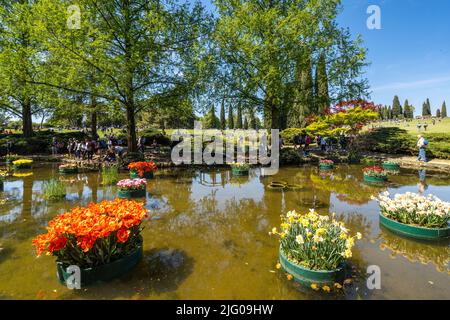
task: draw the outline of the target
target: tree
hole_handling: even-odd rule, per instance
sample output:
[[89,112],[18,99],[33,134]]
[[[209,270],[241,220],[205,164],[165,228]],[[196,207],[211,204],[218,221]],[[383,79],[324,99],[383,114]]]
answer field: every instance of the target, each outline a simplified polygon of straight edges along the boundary
[[437,118],[441,118],[441,112],[439,108],[438,108],[436,112],[436,116]]
[[403,114],[404,118],[408,119],[409,118],[413,118],[413,116],[411,108],[409,104],[409,102],[407,98],[404,103],[403,112]]
[[231,105],[230,103],[228,110],[228,128],[230,129],[234,129],[234,119],[233,110]]
[[242,113],[242,109],[240,104],[238,104],[237,109],[237,116],[236,127],[237,129],[241,129],[243,128]]
[[38,92],[34,87],[29,84],[30,79],[39,78],[39,54],[34,35],[33,25],[36,18],[36,1],[30,0],[0,0],[0,7],[0,107],[1,109],[22,120],[22,129],[24,137],[29,137],[33,135],[32,118],[33,113],[39,112],[39,99],[44,97],[43,92]]
[[[148,106],[148,100],[157,101],[176,96],[185,96],[201,86],[200,80],[207,70],[210,57],[203,44],[206,36],[211,28],[209,17],[204,14],[201,5],[188,6],[167,1],[126,0],[122,1],[106,0],[78,0],[82,16],[79,30],[68,29],[66,11],[69,2],[65,0],[40,0],[40,23],[37,28],[47,48],[48,55],[55,57],[52,61],[61,62],[46,66],[52,69],[52,74],[49,78],[31,82],[34,84],[43,85],[86,95],[110,103],[118,103],[126,116],[128,151],[133,152],[137,150],[136,133],[136,115]],[[75,70],[96,70],[90,77],[95,77],[96,87],[78,86]]]
[[[315,0],[291,0],[271,1],[249,0],[245,1],[225,0],[215,0],[219,17],[214,34],[214,40],[218,47],[219,76],[215,79],[230,89],[229,96],[263,113],[265,127],[280,128],[287,112],[294,106],[304,114],[296,117],[302,121],[309,111],[304,109],[304,93],[302,89],[306,85],[299,83],[302,71],[300,65],[315,65],[321,53],[328,63],[327,72],[330,100],[336,101],[367,96],[367,79],[361,77],[365,63],[366,50],[362,47],[360,38],[352,40],[349,31],[339,27],[335,21],[340,10],[339,1]],[[288,94],[293,87],[296,94]],[[309,90],[313,92],[313,84]],[[304,77],[308,72],[303,72]]]
[[294,89],[295,102],[293,103],[292,107],[289,111],[288,120],[288,126],[298,128],[306,126],[306,118],[315,112],[314,103],[314,97],[312,73],[312,66],[309,52],[305,51],[299,58],[296,65],[297,71],[296,83],[298,84],[298,87]]
[[249,124],[247,116],[244,118],[244,120],[243,129],[248,130],[249,128]]
[[204,120],[204,125],[206,129],[216,129],[220,127],[220,121],[215,114],[215,109],[214,105],[212,105],[209,112],[208,113],[205,117]]
[[319,60],[316,67],[315,84],[316,103],[317,111],[320,114],[330,107],[330,100],[328,88],[328,83],[326,65],[326,61],[325,54],[321,52]]
[[429,99],[427,98],[425,102],[423,103],[422,112],[422,116],[431,116],[431,108]]
[[392,108],[392,116],[393,118],[397,118],[401,116],[399,115],[402,115],[402,108],[398,97],[397,94],[394,98]]
[[220,126],[221,130],[225,130],[226,128],[226,123],[225,108],[224,101],[222,100],[220,112]]
[[446,104],[445,101],[444,101],[441,108],[441,116],[442,118],[446,118],[447,116]]

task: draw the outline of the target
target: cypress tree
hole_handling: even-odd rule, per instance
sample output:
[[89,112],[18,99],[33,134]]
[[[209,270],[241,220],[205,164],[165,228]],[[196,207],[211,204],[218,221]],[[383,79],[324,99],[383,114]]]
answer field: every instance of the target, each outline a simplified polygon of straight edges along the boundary
[[441,112],[439,108],[438,108],[436,112],[436,117],[439,118],[441,117]]
[[388,117],[386,118],[391,119],[392,119],[392,109],[390,105],[387,110],[387,113]]
[[243,128],[242,113],[242,109],[240,104],[238,104],[237,111],[237,120],[236,127],[237,129],[241,129]]
[[226,124],[225,109],[224,102],[223,100],[221,104],[220,115],[220,126],[221,130],[225,130],[226,128]]
[[230,129],[234,129],[234,118],[232,106],[230,105],[228,109],[228,128]]
[[446,104],[444,100],[441,110],[441,116],[442,118],[446,118],[447,116]]
[[315,82],[316,106],[318,114],[322,114],[330,105],[330,101],[328,87],[328,81],[327,77],[326,64],[325,56],[322,52],[316,67]]
[[288,126],[294,128],[304,127],[306,123],[306,117],[314,112],[314,86],[312,76],[311,53],[306,50],[301,57],[298,58],[296,66],[296,87],[294,91],[295,100],[289,112],[288,119]]
[[426,111],[428,116],[431,116],[431,107],[429,99],[427,97],[426,104]]
[[257,129],[257,125],[255,113],[253,110],[251,110],[250,115],[250,128],[257,130],[255,129]]
[[218,119],[215,114],[215,107],[216,106],[212,105],[210,111],[206,117],[205,125],[207,129],[214,129],[218,128]]
[[246,131],[249,127],[249,123],[248,122],[247,115],[244,119],[244,123],[243,127]]
[[394,118],[398,118],[402,114],[402,110],[399,99],[397,95],[396,94],[393,101],[392,110],[392,117]]
[[428,115],[427,106],[426,102],[424,102],[422,106],[422,116],[426,116]]
[[404,103],[403,110],[403,114],[404,118],[411,118],[410,113],[411,113],[411,109],[410,108],[408,99],[406,99]]

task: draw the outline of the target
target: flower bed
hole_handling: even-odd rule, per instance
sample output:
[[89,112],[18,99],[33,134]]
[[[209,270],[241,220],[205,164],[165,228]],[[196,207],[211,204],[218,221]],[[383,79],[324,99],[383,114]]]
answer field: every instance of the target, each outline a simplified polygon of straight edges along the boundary
[[12,162],[14,169],[18,170],[23,169],[30,169],[33,162],[33,160],[27,159],[20,159]]
[[319,168],[324,169],[332,169],[334,166],[334,162],[332,160],[326,159],[320,159],[319,164]]
[[[46,234],[39,235],[32,241],[39,256],[43,254],[56,256],[58,275],[60,280],[66,280],[68,275],[66,270],[69,265],[77,265],[81,270],[81,285],[86,285],[95,281],[107,279],[122,274],[127,271],[139,261],[140,257],[136,254],[136,250],[142,250],[141,225],[142,221],[147,215],[147,211],[142,204],[134,201],[118,199],[112,201],[104,201],[97,204],[93,203],[85,207],[75,208],[68,212],[59,215],[49,222]],[[117,269],[117,261],[131,256],[135,259],[127,265],[119,263],[122,268]],[[99,268],[104,271],[95,273],[98,277],[92,277],[92,270],[99,270]],[[106,272],[113,267],[114,272]]]
[[157,171],[157,167],[155,163],[153,162],[133,162],[128,165],[128,169],[130,170],[130,177],[133,178],[153,178],[154,172]]
[[78,173],[78,169],[77,165],[71,164],[62,164],[64,165],[60,165],[58,168],[59,173],[64,174],[73,174]]
[[354,245],[355,238],[361,239],[361,234],[358,233],[353,237],[349,235],[349,231],[344,224],[328,217],[317,214],[313,209],[307,214],[302,215],[294,211],[287,212],[286,216],[282,216],[281,230],[280,232],[274,227],[270,233],[280,236],[280,258],[281,266],[289,273],[293,276],[296,281],[309,286],[316,285],[328,285],[343,280],[345,273],[345,263],[348,258],[352,257],[352,248]]
[[142,179],[136,178],[138,179],[127,179],[121,180],[117,183],[118,189],[119,187],[118,196],[121,198],[136,198],[145,197],[146,193],[146,186],[147,182],[146,179]]
[[251,166],[247,163],[234,163],[230,164],[232,170],[232,174],[235,175],[247,175],[249,171],[250,167]]
[[378,166],[373,166],[371,167],[367,167],[363,169],[364,181],[369,182],[375,182],[375,183],[379,182],[383,182],[387,181],[387,177],[388,177],[387,173],[382,167]]
[[432,195],[427,196],[427,197],[408,192],[404,194],[396,194],[393,199],[389,197],[389,193],[386,192],[373,199],[378,200],[380,207],[380,223],[390,230],[404,235],[422,239],[427,239],[444,238],[450,236],[450,229],[449,225],[450,217],[450,203],[444,202]]
[[387,161],[383,162],[383,168],[386,170],[395,171],[399,171],[400,169],[400,164],[398,162],[394,161]]

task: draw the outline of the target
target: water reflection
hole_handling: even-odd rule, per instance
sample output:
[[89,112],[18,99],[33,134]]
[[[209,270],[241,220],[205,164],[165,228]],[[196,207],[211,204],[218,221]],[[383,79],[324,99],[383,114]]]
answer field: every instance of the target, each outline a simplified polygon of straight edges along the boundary
[[[411,291],[417,292],[415,298],[438,298],[450,295],[447,272],[439,272],[448,269],[450,244],[423,244],[391,235],[379,227],[377,204],[369,197],[387,189],[390,193],[411,191],[416,193],[421,184],[425,185],[422,192],[435,194],[444,200],[450,201],[450,179],[447,175],[404,170],[398,175],[390,177],[390,183],[380,187],[363,183],[361,166],[342,166],[330,171],[320,171],[315,167],[282,168],[276,176],[262,176],[259,168],[252,168],[248,176],[236,177],[225,169],[199,170],[162,170],[148,183],[145,204],[150,211],[149,219],[144,222],[145,257],[132,273],[110,283],[98,285],[82,292],[72,292],[59,285],[56,279],[53,258],[43,257],[37,259],[30,244],[33,237],[44,231],[49,220],[57,214],[76,206],[83,206],[92,201],[110,200],[115,198],[117,190],[115,186],[102,186],[100,174],[84,173],[59,177],[56,165],[38,167],[32,176],[7,178],[0,199],[7,200],[1,205],[0,220],[0,279],[0,291],[3,297],[24,299],[87,298],[173,299],[336,299],[406,298]],[[289,210],[306,211],[312,207],[322,214],[337,213],[339,219],[343,219],[353,232],[360,231],[364,236],[355,248],[349,275],[354,282],[338,295],[319,294],[297,286],[274,268],[278,258],[278,245],[275,239],[268,236],[268,230],[279,225],[280,215]],[[66,180],[66,198],[62,201],[43,201],[41,184],[52,177]],[[371,291],[366,288],[366,267],[373,264],[382,266],[383,275],[390,280],[383,282],[383,290]],[[268,187],[274,180],[302,186],[294,190],[273,191]],[[415,280],[418,273],[425,279],[432,279],[435,284],[432,290]],[[392,260],[391,252],[406,258]],[[128,177],[125,171],[119,178]],[[415,261],[428,262],[427,266]]]

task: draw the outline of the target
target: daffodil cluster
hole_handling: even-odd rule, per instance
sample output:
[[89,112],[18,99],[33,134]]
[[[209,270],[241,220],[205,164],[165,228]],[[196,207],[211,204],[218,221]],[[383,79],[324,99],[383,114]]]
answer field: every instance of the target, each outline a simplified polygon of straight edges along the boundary
[[288,212],[285,216],[281,216],[282,221],[280,230],[273,228],[270,234],[276,234],[280,239],[281,249],[284,255],[292,262],[312,270],[333,270],[337,268],[347,259],[352,257],[352,248],[355,242],[355,238],[360,239],[362,234],[358,233],[354,236],[350,236],[349,230],[345,227],[344,223],[334,219],[334,213],[332,218],[320,215],[311,209],[308,214],[300,214],[295,211]]
[[16,166],[31,165],[33,162],[33,160],[29,159],[18,159],[20,160],[16,160],[11,163],[14,163],[12,164]]
[[392,199],[387,191],[372,199],[376,199],[379,203],[382,214],[389,218],[405,224],[416,225],[428,228],[443,228],[447,227],[450,219],[450,203],[442,201],[438,198],[432,195],[424,196],[409,192],[402,194],[396,194]]

